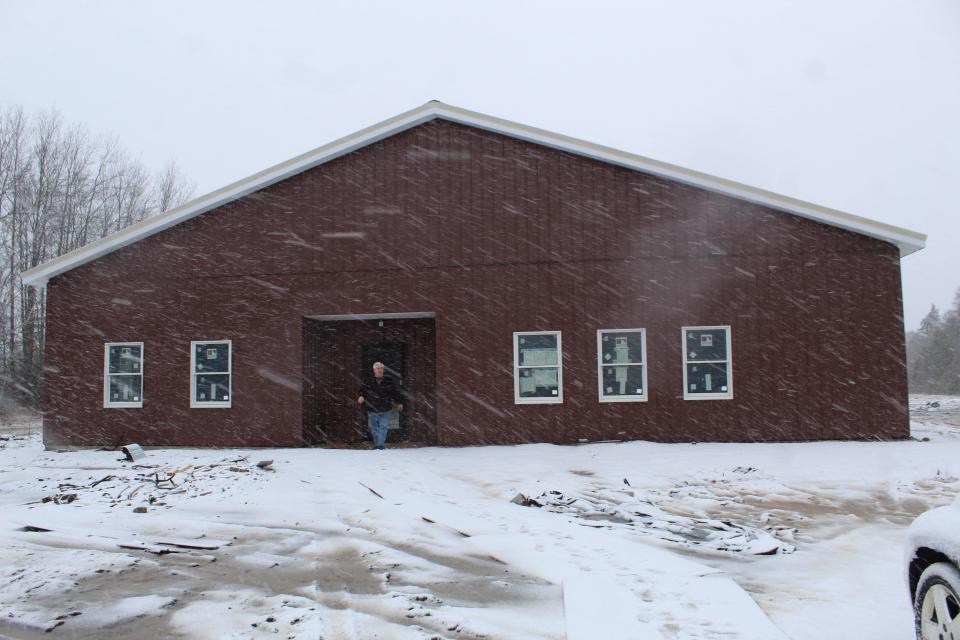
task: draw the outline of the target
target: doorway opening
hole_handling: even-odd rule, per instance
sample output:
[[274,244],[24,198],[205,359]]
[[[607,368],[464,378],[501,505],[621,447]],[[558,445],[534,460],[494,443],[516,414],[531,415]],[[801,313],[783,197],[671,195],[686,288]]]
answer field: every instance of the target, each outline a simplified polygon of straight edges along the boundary
[[387,443],[436,444],[436,360],[435,315],[431,313],[395,314],[303,317],[303,437],[306,445],[361,445],[370,438],[365,411],[355,402],[364,377],[372,375],[371,365],[377,361],[384,363],[386,375],[394,376],[405,397],[403,412],[393,412]]

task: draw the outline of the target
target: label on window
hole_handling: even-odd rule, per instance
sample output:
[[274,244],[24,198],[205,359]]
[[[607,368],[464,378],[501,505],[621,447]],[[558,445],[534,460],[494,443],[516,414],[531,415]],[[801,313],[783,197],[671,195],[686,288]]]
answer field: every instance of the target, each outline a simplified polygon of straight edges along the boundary
[[551,391],[552,395],[558,395],[558,390],[554,389]]
[[696,385],[695,383],[691,383],[690,386],[690,391],[696,391]]
[[210,360],[218,358],[217,357],[217,349],[215,348],[208,348],[206,351],[206,359]]
[[710,334],[704,334],[700,336],[700,346],[713,346],[713,336]]

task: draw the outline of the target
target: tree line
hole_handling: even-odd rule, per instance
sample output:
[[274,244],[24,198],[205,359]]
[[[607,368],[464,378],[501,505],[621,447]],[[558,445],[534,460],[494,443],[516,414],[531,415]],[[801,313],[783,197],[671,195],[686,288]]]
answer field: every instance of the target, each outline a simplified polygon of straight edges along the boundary
[[174,161],[158,172],[153,172],[121,146],[117,138],[95,135],[81,126],[68,124],[57,111],[27,113],[22,107],[0,107],[0,289],[0,409],[11,404],[39,407],[45,326],[46,292],[22,284],[20,273],[188,200],[195,186],[181,175]]
[[960,289],[957,290],[951,310],[943,314],[934,304],[917,331],[907,332],[908,377],[910,393],[922,393],[952,395],[960,395]]

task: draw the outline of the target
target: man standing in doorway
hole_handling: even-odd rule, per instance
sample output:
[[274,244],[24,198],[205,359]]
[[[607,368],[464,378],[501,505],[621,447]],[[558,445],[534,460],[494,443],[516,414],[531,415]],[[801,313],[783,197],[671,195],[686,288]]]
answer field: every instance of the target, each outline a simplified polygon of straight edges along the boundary
[[372,366],[373,378],[365,381],[358,395],[357,403],[366,409],[368,418],[368,423],[373,440],[374,448],[380,450],[384,449],[388,428],[389,418],[394,402],[399,413],[403,410],[403,396],[393,377],[384,375],[384,364],[376,361]]

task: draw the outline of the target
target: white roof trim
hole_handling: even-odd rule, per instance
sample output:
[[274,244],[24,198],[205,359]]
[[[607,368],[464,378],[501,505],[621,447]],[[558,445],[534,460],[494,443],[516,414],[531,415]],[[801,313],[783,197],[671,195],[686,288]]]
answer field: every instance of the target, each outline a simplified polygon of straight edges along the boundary
[[337,140],[138,223],[24,272],[22,278],[24,284],[41,287],[51,278],[149,236],[275,183],[375,142],[436,118],[445,119],[667,178],[763,205],[896,244],[903,257],[925,247],[926,235],[745,185],[614,149],[437,102],[431,101],[419,107]]

